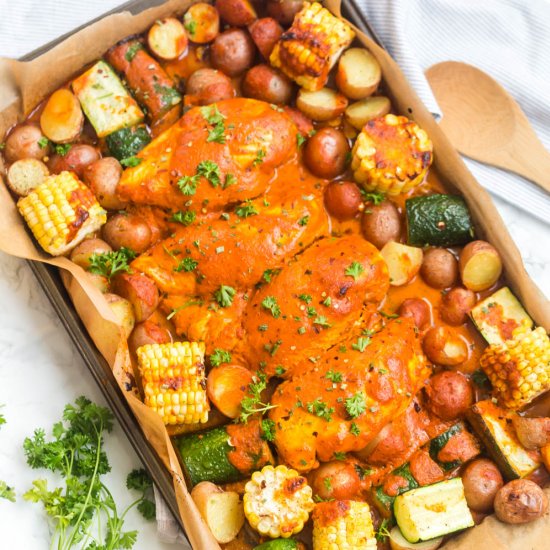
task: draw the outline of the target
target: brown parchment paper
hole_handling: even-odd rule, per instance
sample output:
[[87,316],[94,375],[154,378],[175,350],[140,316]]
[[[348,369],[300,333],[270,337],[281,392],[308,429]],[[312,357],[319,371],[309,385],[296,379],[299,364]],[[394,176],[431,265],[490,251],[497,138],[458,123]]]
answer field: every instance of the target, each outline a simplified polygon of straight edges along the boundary
[[[196,508],[187,490],[179,463],[162,420],[124,387],[125,374],[132,371],[128,349],[114,316],[99,290],[87,281],[83,270],[65,258],[51,258],[38,249],[27,230],[3,181],[0,185],[0,250],[17,257],[48,263],[61,269],[64,281],[76,309],[94,342],[113,370],[121,388],[144,434],[172,475],[179,509],[189,539],[194,549],[215,550],[220,548]],[[125,12],[109,16],[78,32],[33,61],[28,62],[0,59],[0,136],[4,136],[11,126],[22,119],[40,101],[103,54],[108,47],[128,35],[144,31],[155,20],[171,14],[184,12],[194,0],[170,0],[162,5],[142,12],[135,16]],[[550,331],[550,308],[548,302],[527,275],[519,254],[489,196],[477,183],[410,86],[395,63],[385,51],[356,29],[360,41],[376,56],[382,67],[385,82],[396,110],[415,120],[426,130],[434,143],[435,167],[449,188],[464,195],[473,215],[478,235],[492,242],[498,249],[502,256],[509,284],[537,323]],[[489,517],[479,526],[446,545],[445,549],[460,550],[480,548],[490,541],[495,541],[492,550],[545,548],[550,537],[550,522],[547,518],[521,528],[506,526]],[[325,5],[340,16],[340,0],[326,0]]]

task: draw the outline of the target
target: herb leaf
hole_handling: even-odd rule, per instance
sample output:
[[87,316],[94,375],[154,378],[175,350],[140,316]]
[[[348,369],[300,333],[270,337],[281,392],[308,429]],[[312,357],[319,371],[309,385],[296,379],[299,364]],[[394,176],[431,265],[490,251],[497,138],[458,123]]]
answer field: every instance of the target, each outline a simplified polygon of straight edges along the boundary
[[199,163],[197,167],[197,175],[202,176],[214,187],[219,187],[221,180],[221,176],[220,169],[217,163],[209,160],[206,160]]
[[106,277],[110,280],[119,273],[131,273],[132,271],[128,263],[136,257],[136,253],[132,250],[122,246],[118,251],[112,251],[99,254],[95,253],[90,256],[90,265],[87,270],[92,273],[102,275]]
[[357,280],[362,273],[364,272],[364,268],[362,264],[358,262],[354,261],[348,267],[345,271],[345,274],[354,278],[354,280]]
[[126,167],[135,167],[142,163],[142,159],[135,156],[125,158],[120,161],[120,164]]
[[256,414],[260,414],[277,406],[268,404],[262,402],[261,394],[267,387],[267,379],[265,373],[257,372],[248,387],[248,395],[241,401],[241,413],[239,417],[240,422],[246,423],[249,417]]
[[212,366],[216,367],[224,363],[230,363],[232,356],[230,352],[226,350],[220,348],[216,348],[212,354],[208,357]]
[[349,416],[354,419],[356,418],[365,412],[366,408],[365,395],[359,391],[351,397],[345,400],[345,408]]
[[215,291],[214,296],[216,300],[221,307],[228,307],[232,305],[233,301],[236,291],[233,287],[225,285],[221,285],[219,289]]
[[245,202],[235,209],[235,214],[242,218],[247,218],[251,216],[259,214],[254,205],[249,201]]
[[275,421],[268,419],[263,419],[261,422],[261,438],[272,443],[275,439]]
[[199,182],[199,178],[196,174],[195,176],[184,176],[178,179],[177,184],[180,190],[184,195],[191,196],[195,194]]
[[279,318],[281,311],[276,299],[274,296],[268,296],[260,303],[265,309],[269,310],[274,318]]
[[193,211],[189,211],[181,212],[183,211],[178,211],[171,216],[170,221],[178,222],[184,225],[184,226],[188,226],[195,221],[196,217],[196,213]]
[[183,258],[179,263],[178,266],[174,268],[174,271],[179,272],[183,272],[181,271],[188,272],[193,271],[198,266],[198,262],[192,258],[190,257],[185,257],[187,258]]

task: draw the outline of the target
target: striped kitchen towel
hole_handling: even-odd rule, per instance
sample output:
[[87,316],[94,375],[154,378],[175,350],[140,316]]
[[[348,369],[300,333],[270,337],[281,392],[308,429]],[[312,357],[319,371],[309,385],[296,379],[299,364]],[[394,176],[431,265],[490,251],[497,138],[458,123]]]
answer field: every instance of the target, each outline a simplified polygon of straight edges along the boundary
[[[550,64],[548,57],[550,50],[550,0],[439,0],[356,0],[386,48],[397,62],[430,111],[438,117],[441,113],[422,71],[436,63],[448,60],[462,61],[478,67],[492,76],[517,100],[546,148],[550,152]],[[550,224],[550,195],[525,179],[510,173],[469,159],[464,160],[480,183],[493,194]]]

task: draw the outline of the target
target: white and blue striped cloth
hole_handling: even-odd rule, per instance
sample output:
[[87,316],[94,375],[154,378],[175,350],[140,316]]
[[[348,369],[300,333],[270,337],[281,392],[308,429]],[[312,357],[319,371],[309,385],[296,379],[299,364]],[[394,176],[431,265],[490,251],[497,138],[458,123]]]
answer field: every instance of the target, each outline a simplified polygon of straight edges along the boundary
[[[462,61],[478,67],[492,76],[518,101],[547,150],[550,151],[550,0],[356,0],[386,48],[401,67],[408,79],[431,112],[437,115],[441,113],[423,73],[431,65],[447,60]],[[480,183],[493,194],[550,224],[550,195],[522,177],[465,158],[468,166]]]

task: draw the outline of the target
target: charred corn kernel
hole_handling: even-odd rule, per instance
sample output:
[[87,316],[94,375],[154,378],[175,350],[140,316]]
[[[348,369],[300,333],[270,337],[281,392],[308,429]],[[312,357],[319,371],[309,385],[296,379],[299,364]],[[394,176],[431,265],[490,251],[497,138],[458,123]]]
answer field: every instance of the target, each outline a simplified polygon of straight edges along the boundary
[[262,470],[253,473],[250,481],[246,484],[243,501],[245,515],[251,526],[261,534],[274,538],[282,537],[286,538],[302,530],[314,505],[312,498],[312,489],[307,484],[307,480],[297,472],[282,465],[275,467],[266,465]]
[[343,51],[352,41],[355,35],[352,29],[344,22],[335,17],[319,3],[311,3],[305,2],[301,11],[296,14],[293,24],[281,37],[275,46],[270,57],[270,62],[308,91],[314,91],[322,89],[327,82],[329,72],[336,62]]
[[166,425],[173,425],[203,423],[208,421],[209,404],[207,399],[204,360],[205,347],[203,343],[185,342],[176,342],[163,344],[149,344],[139,347],[136,351],[145,399],[145,404],[160,415]]
[[359,549],[376,550],[377,546],[369,505],[364,502],[344,500],[338,501],[321,502],[316,505],[312,515],[313,519],[313,550],[355,550]]
[[528,404],[536,397],[550,388],[550,340],[546,332],[541,326],[533,330],[523,328],[515,330],[512,338],[500,344],[492,344],[485,350],[480,360],[481,366],[491,382],[499,402],[505,407],[513,410],[517,410]]
[[433,146],[425,131],[412,121],[405,117],[388,114],[388,115],[369,121],[358,136],[352,151],[352,168],[355,180],[369,192],[381,192],[395,195],[406,192],[423,182],[433,158],[432,154]]
[[98,230],[106,221],[106,213],[100,205],[92,191],[71,172],[61,172],[60,174],[49,176],[29,194],[18,201],[17,207],[40,245],[45,251],[55,256],[66,253],[78,244],[88,235]]

